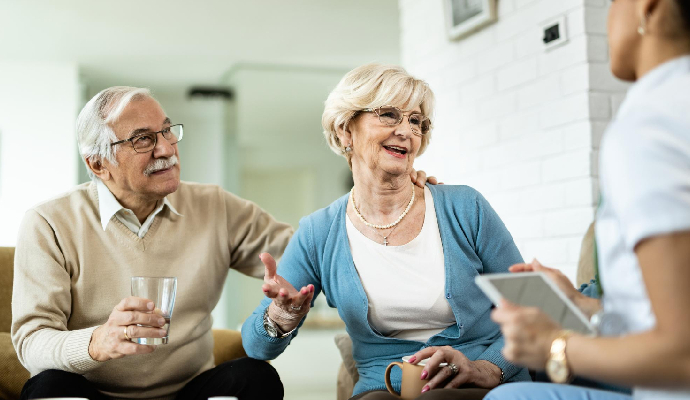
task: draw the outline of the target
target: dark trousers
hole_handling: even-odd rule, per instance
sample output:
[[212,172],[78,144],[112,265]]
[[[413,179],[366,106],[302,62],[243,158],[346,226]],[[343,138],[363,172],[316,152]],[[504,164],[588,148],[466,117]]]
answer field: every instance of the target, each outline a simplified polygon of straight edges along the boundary
[[[177,395],[177,399],[184,400],[206,400],[212,396],[234,396],[244,400],[283,400],[283,386],[275,369],[269,363],[249,358],[243,358],[224,363],[199,375],[190,381]],[[60,397],[83,397],[92,400],[108,400],[107,396],[98,391],[94,385],[81,375],[58,370],[47,370],[31,378],[22,389],[20,400],[41,398]]]

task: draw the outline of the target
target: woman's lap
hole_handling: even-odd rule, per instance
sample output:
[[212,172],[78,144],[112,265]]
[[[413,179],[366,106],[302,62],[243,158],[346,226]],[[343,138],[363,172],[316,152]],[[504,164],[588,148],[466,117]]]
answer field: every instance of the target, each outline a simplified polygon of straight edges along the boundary
[[[482,389],[466,389],[442,389],[432,390],[420,395],[414,400],[481,400],[486,394],[488,390]],[[365,392],[351,398],[350,400],[399,400],[400,397],[393,395],[386,391],[368,391],[370,392]]]
[[485,400],[632,400],[631,396],[619,393],[600,390],[590,389],[569,385],[561,385],[549,383],[527,382],[521,382],[519,383],[511,383],[502,385],[492,390],[485,398]]

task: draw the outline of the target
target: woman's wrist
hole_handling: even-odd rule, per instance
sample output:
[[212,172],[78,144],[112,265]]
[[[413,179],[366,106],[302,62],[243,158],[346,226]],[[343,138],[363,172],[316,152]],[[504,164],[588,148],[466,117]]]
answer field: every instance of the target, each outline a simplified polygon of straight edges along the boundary
[[492,388],[498,386],[502,381],[503,374],[502,369],[490,362],[485,360],[478,360],[473,362],[478,371],[478,375],[476,378],[474,383],[478,386],[485,388]]
[[575,304],[586,316],[591,318],[591,316],[595,314],[601,310],[601,301],[598,299],[592,298],[578,292],[578,295],[572,299]]
[[298,325],[301,320],[303,316],[301,315],[296,315],[288,312],[279,307],[272,302],[268,308],[268,316],[278,327],[281,331],[286,332],[292,331]]

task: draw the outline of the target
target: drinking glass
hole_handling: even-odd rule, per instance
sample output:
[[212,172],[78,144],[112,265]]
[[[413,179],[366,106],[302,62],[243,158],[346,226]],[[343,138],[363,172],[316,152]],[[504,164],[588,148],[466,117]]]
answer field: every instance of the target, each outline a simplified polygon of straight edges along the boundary
[[[153,301],[154,305],[154,310],[150,312],[161,315],[165,320],[165,324],[162,328],[166,330],[166,335],[161,338],[131,338],[132,341],[139,344],[152,345],[167,344],[171,319],[175,303],[175,299],[177,283],[177,277],[148,277],[136,276],[131,278],[131,292],[132,296],[143,298]],[[138,326],[146,326],[144,325],[138,324]]]

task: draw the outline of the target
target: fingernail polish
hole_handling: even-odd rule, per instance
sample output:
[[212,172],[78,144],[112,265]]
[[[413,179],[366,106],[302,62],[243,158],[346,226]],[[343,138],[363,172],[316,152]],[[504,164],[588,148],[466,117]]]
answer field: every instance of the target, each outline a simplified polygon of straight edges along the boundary
[[426,379],[428,377],[428,373],[425,369],[421,374],[421,379]]
[[149,310],[153,310],[154,309],[154,305],[153,302],[149,302],[148,304],[147,302],[147,307]]
[[424,393],[430,390],[429,386],[427,385],[426,385],[422,388],[421,393]]
[[414,363],[416,360],[416,356],[414,356],[409,359],[409,363]]

